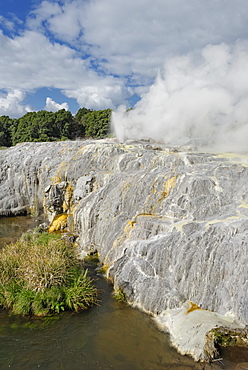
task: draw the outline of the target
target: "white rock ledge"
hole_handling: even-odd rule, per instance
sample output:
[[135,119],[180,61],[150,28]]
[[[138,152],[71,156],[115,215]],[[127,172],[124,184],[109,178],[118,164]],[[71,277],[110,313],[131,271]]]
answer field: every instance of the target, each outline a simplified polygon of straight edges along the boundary
[[171,343],[178,351],[181,355],[190,355],[196,361],[208,361],[215,358],[216,352],[214,345],[209,340],[207,337],[207,333],[214,328],[223,326],[229,329],[243,329],[245,325],[241,325],[234,317],[231,313],[227,313],[225,316],[211,311],[202,309],[192,302],[186,301],[180,308],[167,310],[164,311],[155,318],[155,321],[160,329],[169,332],[171,336]]
[[[216,326],[239,326],[231,316],[224,316],[230,311],[243,326],[248,324],[248,154],[228,153],[198,153],[186,148],[166,148],[144,142],[128,142],[124,144],[106,141],[97,141],[42,143],[25,143],[0,151],[0,216],[26,213],[38,214],[43,212],[51,223],[58,215],[63,221],[60,226],[78,236],[77,241],[82,255],[98,251],[100,262],[106,270],[116,289],[123,291],[129,303],[154,316],[158,315],[157,320],[160,326],[171,333],[173,345],[182,353],[192,355],[196,361],[208,359],[210,351],[205,334]],[[191,309],[186,301],[194,302],[208,311]]]

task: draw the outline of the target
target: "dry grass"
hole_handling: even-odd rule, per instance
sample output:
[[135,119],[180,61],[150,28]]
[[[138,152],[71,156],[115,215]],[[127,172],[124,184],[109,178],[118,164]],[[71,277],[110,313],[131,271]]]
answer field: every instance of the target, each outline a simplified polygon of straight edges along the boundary
[[9,309],[18,314],[30,314],[43,315],[52,312],[59,312],[66,309],[78,311],[86,308],[97,302],[97,291],[92,282],[87,275],[87,270],[83,271],[79,262],[75,248],[57,235],[45,233],[27,233],[22,236],[19,241],[13,244],[5,246],[0,252],[0,306]]

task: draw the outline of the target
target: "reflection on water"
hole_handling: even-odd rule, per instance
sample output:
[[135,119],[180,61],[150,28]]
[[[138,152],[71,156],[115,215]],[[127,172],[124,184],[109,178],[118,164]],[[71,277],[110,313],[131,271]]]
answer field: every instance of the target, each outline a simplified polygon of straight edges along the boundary
[[35,218],[28,216],[17,216],[15,217],[0,217],[0,247],[15,240],[19,237],[21,236],[21,234],[29,229],[33,229],[37,226],[44,221],[43,217],[39,217]]
[[[111,296],[112,288],[101,276],[96,276],[93,270],[98,288],[101,292],[100,305],[78,314],[68,312],[60,315],[42,319],[13,316],[4,311],[0,311],[0,369],[6,369],[31,370],[35,369],[58,370],[78,370],[82,369],[91,370],[105,369],[126,370],[144,370],[177,369],[186,370],[221,369],[236,370],[238,362],[247,362],[243,357],[241,361],[237,358],[228,359],[212,366],[194,363],[191,358],[179,355],[169,344],[168,336],[158,330],[149,316],[122,303],[116,302]],[[14,230],[20,231],[19,225],[29,229],[25,223],[26,218],[4,220],[0,218],[0,222],[9,225],[5,230]],[[3,234],[4,227],[0,227],[2,238]]]
[[0,316],[0,369],[6,369],[10,367],[14,369],[28,370],[37,368],[46,370],[97,369],[165,369],[195,369],[195,364],[190,358],[181,356],[174,350],[168,346],[168,341],[165,335],[157,330],[150,318],[146,315],[125,305],[114,301],[111,297],[111,287],[101,278],[98,285],[102,290],[101,305],[79,314],[65,313],[50,321],[39,319],[31,319],[9,316],[3,311]]

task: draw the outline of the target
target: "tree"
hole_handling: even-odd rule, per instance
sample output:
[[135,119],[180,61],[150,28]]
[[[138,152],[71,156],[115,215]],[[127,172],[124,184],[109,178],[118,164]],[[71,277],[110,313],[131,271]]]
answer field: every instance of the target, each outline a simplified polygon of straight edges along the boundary
[[75,125],[75,120],[70,111],[66,111],[64,108],[56,112],[49,112],[44,110],[36,112],[28,112],[22,117],[16,120],[16,124],[12,129],[12,141],[14,145],[20,142],[31,141],[41,142],[42,141],[52,141],[64,139],[70,139],[76,136],[78,131]]
[[62,109],[54,113],[43,110],[36,112],[29,112],[18,119],[12,119],[7,116],[0,117],[0,146],[10,146],[22,142],[34,142],[51,141],[73,139],[84,135],[88,137],[103,138],[109,133],[111,113],[110,109],[95,111],[85,108],[80,108],[74,118],[70,111]]
[[106,136],[109,132],[110,127],[111,111],[110,109],[94,111],[84,108],[80,108],[75,117],[78,122],[83,126],[85,136],[90,137],[101,138],[106,137]]
[[102,138],[107,136],[109,132],[110,128],[111,110],[109,109],[105,109],[107,110],[103,110],[95,111],[90,114],[88,119],[85,124],[86,128],[85,133],[86,131],[86,136],[90,136],[98,138]]
[[90,109],[88,109],[84,107],[82,108],[80,108],[77,113],[76,112],[75,119],[78,120],[76,121],[81,123],[83,122],[83,118],[86,117],[84,116],[92,112],[92,110]]
[[54,130],[54,113],[45,111],[32,112],[28,112],[22,117],[16,120],[15,126],[12,126],[12,140],[13,146],[20,142],[45,141],[51,141],[51,135]]
[[74,138],[74,127],[73,122],[74,124],[74,119],[70,111],[66,111],[65,109],[62,109],[54,113],[55,119],[55,125],[54,125],[56,133],[54,136],[61,139],[61,138],[65,138],[70,139]]
[[8,147],[12,145],[11,134],[11,127],[13,124],[14,120],[9,117],[9,116],[4,115],[0,117],[0,146],[4,146]]
[[79,128],[80,136],[84,136],[85,134],[85,122],[87,118],[87,116],[93,111],[90,109],[88,109],[84,107],[79,109],[75,116],[75,119],[77,123]]

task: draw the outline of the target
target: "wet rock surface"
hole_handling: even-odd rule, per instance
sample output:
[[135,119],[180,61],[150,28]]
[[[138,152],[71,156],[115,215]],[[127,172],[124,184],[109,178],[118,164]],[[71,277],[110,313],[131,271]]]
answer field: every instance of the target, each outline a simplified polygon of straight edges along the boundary
[[248,156],[239,154],[217,154],[192,152],[189,148],[163,148],[146,143],[129,141],[125,144],[108,141],[86,141],[84,142],[24,143],[0,152],[0,215],[12,215],[26,213],[36,214],[44,211],[50,222],[59,214],[67,214],[68,229],[77,235],[82,254],[98,251],[101,263],[107,268],[109,277],[117,288],[122,290],[130,303],[154,315],[160,315],[164,310],[177,308],[189,300],[206,310],[215,311],[223,315],[230,313],[243,325],[248,324],[248,246]]

